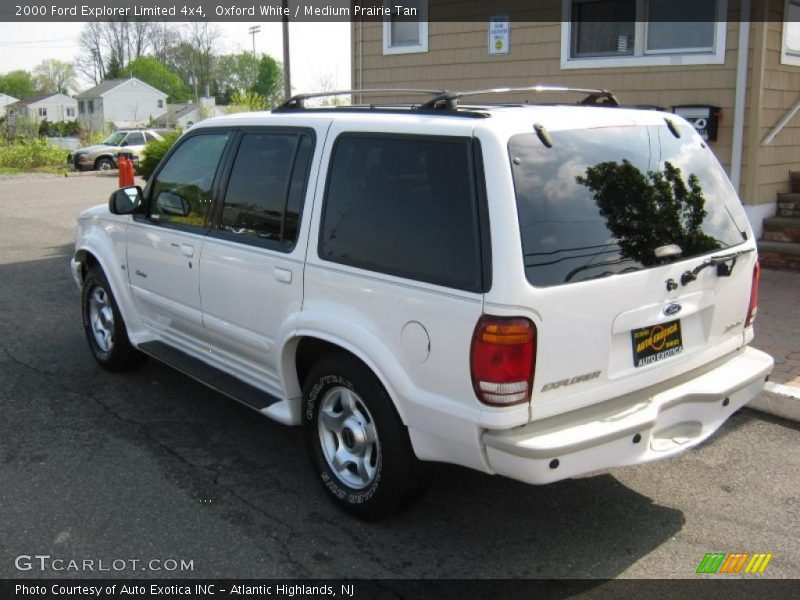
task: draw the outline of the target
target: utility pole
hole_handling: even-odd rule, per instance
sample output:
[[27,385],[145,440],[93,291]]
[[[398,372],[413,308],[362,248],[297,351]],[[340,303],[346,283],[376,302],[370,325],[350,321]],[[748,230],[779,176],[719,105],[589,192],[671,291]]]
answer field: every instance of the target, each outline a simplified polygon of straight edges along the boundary
[[282,0],[283,16],[282,15],[283,59],[284,85],[284,92],[285,100],[288,100],[291,96],[291,79],[289,39],[288,4],[288,0]]
[[253,52],[254,57],[256,56],[255,35],[255,34],[260,33],[261,29],[262,28],[258,25],[254,26],[250,26],[248,30],[248,34],[252,36]]

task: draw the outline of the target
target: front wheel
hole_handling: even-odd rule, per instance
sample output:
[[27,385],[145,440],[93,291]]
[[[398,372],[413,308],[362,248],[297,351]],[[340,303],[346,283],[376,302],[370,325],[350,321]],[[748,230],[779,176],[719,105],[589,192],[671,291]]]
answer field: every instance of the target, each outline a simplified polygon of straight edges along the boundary
[[94,357],[102,367],[112,371],[121,371],[133,369],[143,361],[143,355],[136,350],[129,341],[126,328],[110,286],[102,270],[96,266],[90,269],[85,278],[82,290],[82,309],[83,323],[87,340]]
[[108,158],[99,158],[95,163],[95,170],[104,171],[108,171],[114,169],[115,165],[112,159]]
[[334,354],[323,357],[311,370],[304,384],[303,424],[306,443],[315,470],[324,488],[335,504],[356,517],[367,520],[376,520],[390,515],[417,496],[420,484],[426,480],[426,467],[415,457],[405,428],[388,394],[373,373],[359,361],[348,355]]

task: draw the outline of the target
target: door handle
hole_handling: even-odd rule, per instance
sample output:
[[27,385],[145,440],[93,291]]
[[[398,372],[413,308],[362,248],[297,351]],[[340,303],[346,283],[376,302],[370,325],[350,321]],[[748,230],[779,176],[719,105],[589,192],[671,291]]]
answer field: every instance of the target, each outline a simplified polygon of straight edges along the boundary
[[181,244],[180,247],[182,254],[188,257],[193,257],[194,253],[194,249],[193,246],[186,244]]
[[291,283],[292,279],[292,271],[278,267],[274,267],[274,273],[275,279],[280,282],[287,283]]

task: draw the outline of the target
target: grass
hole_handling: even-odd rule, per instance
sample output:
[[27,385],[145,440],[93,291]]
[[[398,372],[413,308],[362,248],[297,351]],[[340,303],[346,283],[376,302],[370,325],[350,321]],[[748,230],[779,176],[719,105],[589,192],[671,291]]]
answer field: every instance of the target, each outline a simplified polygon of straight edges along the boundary
[[0,175],[7,175],[29,173],[39,173],[64,175],[73,171],[67,167],[61,166],[43,166],[25,169],[27,168],[13,167],[0,167]]

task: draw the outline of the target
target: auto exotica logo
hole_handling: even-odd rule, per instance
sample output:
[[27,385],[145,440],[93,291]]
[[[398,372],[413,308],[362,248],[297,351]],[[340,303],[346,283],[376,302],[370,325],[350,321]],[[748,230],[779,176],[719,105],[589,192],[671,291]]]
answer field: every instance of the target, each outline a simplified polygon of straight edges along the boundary
[[756,553],[752,554],[744,552],[740,553],[730,553],[719,552],[715,553],[707,553],[697,568],[696,573],[717,574],[734,574],[745,573],[760,574],[764,572],[773,557],[773,553]]

